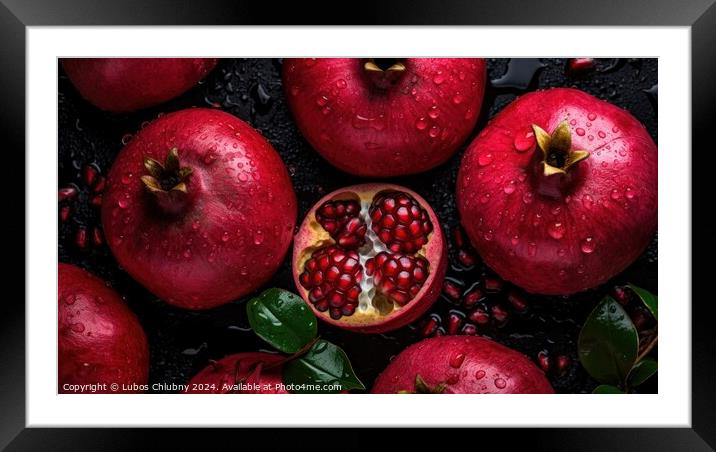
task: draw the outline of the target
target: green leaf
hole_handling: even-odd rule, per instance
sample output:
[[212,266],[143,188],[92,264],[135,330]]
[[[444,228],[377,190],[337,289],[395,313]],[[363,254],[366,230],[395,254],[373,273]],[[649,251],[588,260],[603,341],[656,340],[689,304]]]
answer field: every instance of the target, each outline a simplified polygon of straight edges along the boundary
[[627,285],[637,294],[644,304],[648,309],[656,320],[658,321],[658,297],[646,290],[632,284]]
[[628,387],[635,387],[643,383],[656,373],[658,369],[657,361],[651,358],[645,358],[634,365],[628,377]]
[[595,394],[625,394],[622,390],[617,387],[610,385],[600,385],[594,389],[592,393]]
[[300,297],[286,290],[276,288],[272,288],[265,291],[247,303],[247,312],[250,325],[257,335],[277,349],[282,352],[291,354],[297,352],[312,341],[317,336],[317,319]]
[[[295,385],[288,388],[292,393],[337,393],[345,390],[356,389],[366,389],[356,376],[344,351],[337,346],[324,340],[318,340],[304,355],[288,362],[284,365],[283,378],[285,385]],[[338,386],[333,388],[326,388],[325,385]],[[314,387],[305,387],[301,385],[311,385]]]
[[628,315],[616,300],[608,296],[598,304],[589,316],[583,326],[578,339],[578,351],[580,361],[589,374],[601,383],[615,385],[623,385],[637,357],[639,341],[637,332]]

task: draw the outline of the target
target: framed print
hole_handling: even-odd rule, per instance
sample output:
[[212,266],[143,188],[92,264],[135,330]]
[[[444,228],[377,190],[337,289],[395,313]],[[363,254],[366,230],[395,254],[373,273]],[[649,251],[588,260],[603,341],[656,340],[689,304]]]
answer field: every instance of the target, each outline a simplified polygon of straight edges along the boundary
[[[49,441],[61,448],[130,447],[140,437],[126,427],[521,427],[558,450],[598,447],[710,450],[716,442],[712,425],[714,398],[708,382],[714,342],[707,327],[714,310],[698,292],[706,266],[692,265],[692,243],[704,243],[692,226],[712,227],[714,218],[691,220],[710,193],[692,167],[693,149],[708,149],[706,122],[715,96],[712,88],[714,7],[708,0],[673,8],[628,4],[615,10],[555,4],[516,8],[475,5],[410,7],[411,14],[359,12],[343,25],[293,26],[292,7],[268,15],[259,7],[218,2],[200,9],[188,4],[169,13],[158,4],[142,4],[143,16],[127,15],[136,5],[129,1],[104,9],[73,2],[30,7],[7,1],[2,10],[4,120],[14,175],[25,194],[21,216],[15,190],[8,195],[11,244],[24,239],[22,265],[6,266],[24,280],[23,301],[3,304],[0,443],[19,450],[40,448]],[[364,444],[360,431],[336,429],[328,436],[346,434]],[[303,434],[282,429],[279,442]],[[319,11],[322,23],[337,20]]]

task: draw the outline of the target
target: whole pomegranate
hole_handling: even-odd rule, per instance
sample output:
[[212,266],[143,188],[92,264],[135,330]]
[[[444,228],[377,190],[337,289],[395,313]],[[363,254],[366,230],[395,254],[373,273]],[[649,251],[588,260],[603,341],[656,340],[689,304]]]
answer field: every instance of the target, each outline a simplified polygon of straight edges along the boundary
[[190,380],[184,393],[220,394],[235,393],[258,393],[283,394],[287,393],[282,384],[282,367],[279,363],[286,359],[279,355],[257,352],[250,352],[231,355],[210,364]]
[[414,192],[402,186],[375,183],[351,186],[331,193],[323,198],[310,210],[302,224],[294,242],[293,263],[294,278],[299,293],[318,317],[337,327],[365,333],[385,332],[405,325],[417,319],[433,304],[439,295],[447,267],[446,242],[437,217],[424,199]]
[[554,391],[544,374],[535,364],[522,354],[493,341],[477,336],[441,336],[423,340],[410,346],[398,355],[377,378],[371,392],[376,393],[460,393],[464,394],[521,393],[553,393]]
[[[129,309],[119,295],[101,280],[81,268],[68,264],[58,263],[58,393],[77,393],[65,385],[103,384],[107,387],[97,392],[108,393],[143,392],[132,385],[147,385],[149,369],[149,354],[146,336],[136,317]],[[117,390],[111,390],[110,384],[119,384]]]
[[466,139],[474,127],[479,113],[485,89],[486,67],[484,59],[452,58],[409,58],[397,59],[309,58],[305,59],[285,59],[283,69],[283,83],[290,108],[299,127],[308,141],[326,160],[343,171],[362,176],[377,177],[396,176],[423,172],[445,162]]
[[217,59],[185,58],[78,58],[74,59],[62,59],[62,65],[67,75],[82,97],[100,109],[116,113],[133,111],[153,106],[169,100],[182,94],[195,85],[211,71],[217,63]]
[[139,132],[117,157],[108,176],[102,208],[102,222],[109,246],[120,265],[135,279],[156,295],[172,305],[192,309],[205,309],[220,305],[249,294],[267,281],[279,267],[291,241],[296,215],[296,199],[288,173],[279,155],[265,139],[248,125],[230,114],[215,110],[198,108],[175,112],[159,118]]
[[462,223],[471,241],[486,263],[502,277],[533,293],[566,295],[598,286],[627,267],[643,252],[655,233],[657,224],[657,147],[641,123],[626,111],[575,89],[556,88],[523,95],[499,113],[470,145],[463,159],[457,181],[457,200]]

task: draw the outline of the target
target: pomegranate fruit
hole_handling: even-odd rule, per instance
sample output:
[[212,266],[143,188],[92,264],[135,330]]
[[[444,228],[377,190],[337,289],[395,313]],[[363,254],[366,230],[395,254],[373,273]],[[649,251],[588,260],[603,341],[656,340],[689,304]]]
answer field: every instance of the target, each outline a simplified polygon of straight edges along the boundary
[[[83,269],[69,264],[59,263],[58,268],[58,393],[79,393],[71,385],[84,385],[97,384],[102,386],[98,392],[109,393],[143,392],[134,385],[147,385],[149,369],[149,354],[146,336],[138,320],[118,294],[98,278]],[[115,391],[110,388],[112,384],[119,385]]]
[[210,364],[190,380],[184,393],[218,394],[237,393],[274,393],[284,394],[288,393],[283,386],[281,361],[286,359],[281,356],[268,353],[254,352],[248,352],[231,355]]
[[408,347],[397,356],[377,378],[371,392],[377,393],[555,393],[542,371],[524,355],[493,341],[477,336],[441,336],[423,340]]
[[424,199],[407,188],[389,184],[363,184],[337,190],[321,199],[308,213],[294,241],[293,264],[295,282],[299,293],[318,317],[335,326],[349,330],[368,333],[383,332],[401,327],[417,319],[433,304],[439,295],[447,267],[447,245],[437,217]]
[[161,117],[142,129],[117,157],[108,175],[102,209],[102,221],[108,244],[120,265],[135,279],[156,295],[172,305],[192,309],[211,308],[247,295],[265,283],[279,267],[291,242],[296,216],[296,199],[289,175],[280,157],[267,141],[246,123],[225,112],[198,108],[179,111]]
[[466,139],[474,127],[480,110],[486,82],[486,67],[484,59],[452,58],[412,58],[396,59],[310,58],[284,60],[283,81],[289,106],[300,129],[312,146],[333,165],[346,172],[362,176],[377,177],[396,176],[423,172],[445,162]]
[[576,89],[556,88],[523,95],[500,112],[470,145],[463,159],[458,176],[457,197],[461,221],[472,243],[486,263],[503,278],[533,293],[567,295],[598,286],[627,267],[644,251],[655,233],[657,224],[657,147],[642,124],[626,111]]
[[187,91],[203,78],[215,67],[217,60],[208,58],[76,58],[74,59],[62,59],[62,65],[68,77],[83,98],[100,109],[116,113],[133,111],[153,106],[169,100]]

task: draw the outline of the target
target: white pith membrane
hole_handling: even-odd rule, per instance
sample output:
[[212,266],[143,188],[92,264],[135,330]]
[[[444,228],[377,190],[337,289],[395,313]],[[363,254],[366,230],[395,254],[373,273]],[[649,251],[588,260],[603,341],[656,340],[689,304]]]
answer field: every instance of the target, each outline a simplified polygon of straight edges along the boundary
[[[374,200],[380,195],[386,192],[404,193],[414,199],[422,210],[428,211],[421,202],[410,194],[398,189],[388,189],[374,193],[369,199],[363,199],[354,192],[346,192],[338,194],[326,201],[357,201],[360,205],[360,210],[358,218],[366,224],[365,244],[353,250],[358,253],[362,276],[362,280],[359,285],[361,290],[355,312],[347,316],[343,315],[340,319],[350,319],[359,316],[386,316],[411,304],[417,295],[403,306],[390,300],[387,296],[381,293],[374,285],[374,276],[368,276],[366,272],[366,262],[380,253],[385,252],[391,255],[403,255],[424,258],[428,263],[426,279],[420,289],[419,295],[431,277],[431,266],[425,255],[427,245],[431,242],[434,231],[428,234],[426,244],[414,253],[394,253],[378,237],[372,228],[372,221],[369,211]],[[305,249],[299,263],[302,271],[314,252],[332,245],[336,245],[345,252],[351,251],[340,246],[319,223],[314,212],[311,219],[326,239],[317,241],[315,245]],[[428,215],[428,221],[432,222]],[[328,316],[328,311],[324,312]]]

